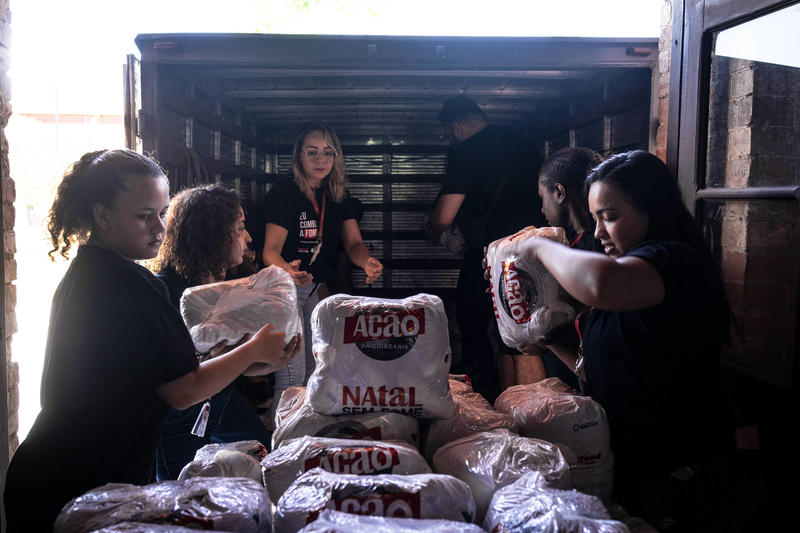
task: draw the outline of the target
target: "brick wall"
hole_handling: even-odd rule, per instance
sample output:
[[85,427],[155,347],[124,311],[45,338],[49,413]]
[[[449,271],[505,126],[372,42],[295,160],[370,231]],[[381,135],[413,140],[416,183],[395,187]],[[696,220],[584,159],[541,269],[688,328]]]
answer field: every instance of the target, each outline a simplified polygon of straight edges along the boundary
[[[772,383],[787,384],[792,376],[796,313],[797,274],[800,269],[800,212],[797,202],[789,200],[760,201],[729,201],[714,207],[719,227],[719,252],[727,294],[740,327],[734,338],[734,347],[725,356],[728,361]],[[750,187],[795,185],[800,183],[800,153],[793,149],[800,141],[800,102],[796,102],[796,88],[800,82],[800,69],[721,56],[716,56],[713,63],[706,181],[708,187]]]
[[657,117],[658,124],[656,132],[656,155],[663,160],[666,161],[667,120],[668,114],[669,78],[670,71],[672,28],[672,0],[664,0],[661,13],[661,33],[659,39],[659,44],[657,94],[658,101],[657,112]]
[[10,97],[10,82],[7,76],[9,68],[9,50],[11,33],[9,0],[0,0],[0,178],[2,182],[2,214],[5,308],[5,338],[0,340],[5,344],[8,417],[8,442],[10,454],[14,451],[18,444],[18,385],[19,377],[17,364],[10,361],[10,337],[16,330],[16,322],[14,310],[16,303],[16,291],[13,282],[16,278],[16,263],[14,257],[16,246],[14,231],[14,210],[15,190],[14,183],[10,176],[7,139],[4,132],[11,112]]

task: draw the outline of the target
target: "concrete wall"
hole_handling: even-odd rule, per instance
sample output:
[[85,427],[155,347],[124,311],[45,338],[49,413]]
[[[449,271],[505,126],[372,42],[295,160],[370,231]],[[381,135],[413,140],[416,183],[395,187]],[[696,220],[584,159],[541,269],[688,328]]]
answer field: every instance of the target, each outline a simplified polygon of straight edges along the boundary
[[5,319],[4,338],[0,339],[5,344],[7,398],[8,412],[8,440],[9,452],[13,453],[18,444],[17,433],[18,425],[17,410],[19,402],[18,389],[19,374],[17,364],[11,361],[10,338],[16,330],[16,322],[14,310],[16,303],[16,289],[13,282],[16,278],[16,263],[14,257],[16,246],[14,231],[14,214],[15,187],[10,175],[8,155],[8,144],[5,134],[5,128],[11,113],[10,94],[10,81],[7,75],[9,68],[9,52],[11,32],[11,18],[9,0],[0,0],[0,179],[2,183],[2,216],[5,306]]
[[668,110],[669,80],[671,55],[672,23],[672,0],[664,0],[661,15],[661,33],[659,37],[658,75],[657,80],[657,114],[656,147],[655,154],[664,161],[666,160],[667,124]]

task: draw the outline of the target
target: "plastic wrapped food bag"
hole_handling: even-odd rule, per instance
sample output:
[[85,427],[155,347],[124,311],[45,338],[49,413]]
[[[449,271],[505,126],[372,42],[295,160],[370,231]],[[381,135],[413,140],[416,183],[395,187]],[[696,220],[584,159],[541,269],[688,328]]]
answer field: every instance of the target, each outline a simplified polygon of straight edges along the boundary
[[447,418],[453,414],[453,404],[449,388],[448,375],[451,359],[446,315],[441,299],[434,295],[420,294],[401,300],[395,300],[339,295],[328,297],[318,304],[312,314],[313,348],[316,359],[316,369],[308,381],[307,400],[315,411],[330,415],[394,412],[424,418]]
[[261,463],[264,468],[264,477],[271,499],[276,502],[289,486],[303,473],[317,467],[335,473],[361,475],[394,474],[401,475],[431,473],[429,466],[416,449],[404,443],[397,442],[373,441],[312,437],[304,437],[289,441],[285,445],[269,454]]
[[292,484],[279,500],[274,517],[276,532],[297,531],[312,521],[326,508],[353,514],[405,518],[439,519],[472,523],[475,515],[475,505],[469,487],[463,482],[450,476],[434,474],[362,476],[330,473],[320,468],[316,468],[305,473]]
[[562,488],[571,488],[569,468],[560,451],[555,445],[541,440],[521,437],[505,430],[496,430],[491,432],[477,433],[457,440],[440,447],[433,459],[434,470],[438,473],[449,474],[467,483],[470,487],[476,503],[478,518],[482,518],[496,490],[515,481],[528,472],[540,472],[550,486]]
[[[135,522],[125,522],[106,527],[92,531],[91,533],[196,533],[197,528],[189,528],[173,525],[164,525]],[[218,530],[212,530],[214,531],[204,530],[208,533],[234,533]]]
[[531,472],[520,477],[517,481],[498,490],[494,495],[483,522],[484,530],[495,532],[520,533],[555,533],[565,531],[580,533],[628,533],[628,528],[621,522],[611,520],[607,511],[603,504],[597,497],[574,490],[562,490],[550,488],[542,475],[538,472]]
[[302,329],[299,317],[295,285],[290,275],[282,269],[273,265],[245,278],[191,287],[185,290],[180,301],[180,310],[198,352],[206,353],[223,340],[233,345],[247,334],[252,334],[268,323],[273,324],[276,331],[284,331],[286,343]]
[[[404,441],[416,447],[419,443],[419,423],[417,418],[391,412],[379,412],[363,414],[341,415],[326,415],[315,412],[303,399],[305,392],[305,387],[291,387],[285,391],[277,408],[277,425],[272,435],[272,449],[276,450],[290,439],[308,436],[368,440]],[[293,389],[299,389],[289,393]]]
[[126,521],[179,525],[192,524],[202,529],[211,529],[249,533],[266,533],[271,531],[271,520],[267,495],[263,486],[254,480],[242,478],[214,478],[199,477],[181,481],[169,481],[143,486],[124,484],[108,484],[92,490],[72,500],[65,505],[55,522],[53,530],[57,533],[84,533]]
[[510,415],[496,411],[480,394],[472,392],[464,392],[452,395],[455,407],[454,414],[451,418],[430,421],[425,434],[423,449],[424,455],[428,460],[432,460],[434,454],[439,448],[447,443],[472,434],[489,431],[496,429],[506,429],[517,433],[517,423]]
[[512,416],[519,425],[519,433],[524,436],[542,439],[558,445],[570,466],[574,488],[598,496],[605,500],[610,498],[613,486],[613,455],[611,450],[608,422],[602,406],[590,397],[580,395],[557,378],[549,378],[532,384],[511,386],[496,399],[495,408]]
[[492,242],[488,247],[486,258],[490,279],[491,294],[499,331],[504,343],[512,347],[519,347],[538,341],[553,329],[573,319],[575,315],[575,309],[564,297],[558,282],[541,264],[528,261],[518,252],[519,245],[532,238],[548,238],[567,246],[567,241],[563,228],[538,228],[530,226],[510,236]]
[[187,464],[181,471],[178,477],[179,481],[196,477],[244,477],[263,484],[263,477],[261,464],[249,455],[238,451],[224,449],[217,452],[211,459],[201,460],[195,460]]
[[383,532],[404,533],[484,533],[483,529],[477,525],[446,520],[399,518],[389,518],[378,516],[363,516],[326,509],[310,524],[299,531],[303,533],[379,533]]
[[449,386],[453,395],[473,392],[470,377],[466,374],[449,374]]

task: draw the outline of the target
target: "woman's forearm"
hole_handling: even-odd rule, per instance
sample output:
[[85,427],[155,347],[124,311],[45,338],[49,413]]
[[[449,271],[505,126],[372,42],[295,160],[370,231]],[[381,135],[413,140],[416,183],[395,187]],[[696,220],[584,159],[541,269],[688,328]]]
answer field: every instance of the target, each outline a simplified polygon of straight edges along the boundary
[[348,258],[357,266],[363,269],[366,265],[369,258],[372,257],[370,251],[362,241],[353,245],[348,249],[346,251]]
[[279,267],[285,270],[288,270],[288,263],[284,260],[279,251],[277,251],[265,248],[262,254],[262,259],[265,265],[265,266],[269,266],[274,265]]

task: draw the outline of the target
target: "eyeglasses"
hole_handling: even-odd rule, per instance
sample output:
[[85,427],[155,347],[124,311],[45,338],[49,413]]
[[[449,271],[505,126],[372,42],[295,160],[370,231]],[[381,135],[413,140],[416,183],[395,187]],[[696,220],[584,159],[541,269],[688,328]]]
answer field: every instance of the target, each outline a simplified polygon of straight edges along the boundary
[[320,151],[312,149],[307,149],[302,152],[310,159],[314,161],[319,160],[327,161],[331,161],[336,159],[337,153],[333,150],[326,150]]

